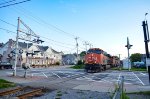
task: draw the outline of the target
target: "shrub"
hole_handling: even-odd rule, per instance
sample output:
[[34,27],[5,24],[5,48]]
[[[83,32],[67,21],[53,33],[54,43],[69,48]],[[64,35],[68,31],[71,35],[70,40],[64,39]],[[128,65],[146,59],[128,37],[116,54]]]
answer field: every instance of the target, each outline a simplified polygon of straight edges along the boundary
[[60,65],[60,62],[56,62],[56,65]]
[[80,59],[77,63],[77,65],[82,65],[83,63]]

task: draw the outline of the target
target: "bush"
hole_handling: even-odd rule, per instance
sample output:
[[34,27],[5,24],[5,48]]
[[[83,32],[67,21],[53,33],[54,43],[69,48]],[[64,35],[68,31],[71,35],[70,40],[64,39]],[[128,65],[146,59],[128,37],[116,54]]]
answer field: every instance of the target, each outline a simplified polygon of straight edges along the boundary
[[84,69],[85,67],[86,66],[82,64],[80,65],[76,65],[71,67],[71,68],[76,69]]
[[56,62],[56,65],[60,65],[60,62]]
[[83,63],[80,59],[77,63],[77,65],[82,65]]

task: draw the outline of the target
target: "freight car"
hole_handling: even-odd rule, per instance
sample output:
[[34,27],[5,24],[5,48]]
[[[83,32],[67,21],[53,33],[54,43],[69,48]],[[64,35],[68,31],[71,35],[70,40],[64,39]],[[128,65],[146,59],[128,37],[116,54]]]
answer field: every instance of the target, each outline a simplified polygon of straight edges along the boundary
[[106,53],[106,52],[99,48],[92,48],[88,50],[86,55],[85,56],[85,68],[86,72],[90,72],[88,71],[94,72],[98,72],[103,71],[112,67],[117,66],[119,62],[119,58],[115,57],[116,56],[111,56],[111,55]]

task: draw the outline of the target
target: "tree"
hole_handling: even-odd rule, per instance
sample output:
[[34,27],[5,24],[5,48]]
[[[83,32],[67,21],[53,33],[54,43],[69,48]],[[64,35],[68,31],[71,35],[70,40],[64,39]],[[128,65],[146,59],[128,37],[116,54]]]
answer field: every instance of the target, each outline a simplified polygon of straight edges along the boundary
[[81,57],[84,57],[86,55],[86,51],[82,51],[80,54]]
[[133,55],[132,53],[130,57],[131,61],[131,62],[135,62],[139,61],[140,63],[141,59],[141,54],[139,53],[134,53]]

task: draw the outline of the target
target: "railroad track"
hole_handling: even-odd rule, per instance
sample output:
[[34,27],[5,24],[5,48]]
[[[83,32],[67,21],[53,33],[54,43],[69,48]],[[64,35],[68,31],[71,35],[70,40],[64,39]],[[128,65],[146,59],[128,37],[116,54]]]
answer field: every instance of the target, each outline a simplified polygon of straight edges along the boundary
[[16,96],[20,99],[26,99],[27,97],[36,96],[34,95],[39,95],[40,94],[41,96],[42,92],[43,94],[42,89],[37,89],[23,94],[21,95]]
[[19,91],[23,90],[23,87],[17,87],[17,88],[9,90],[8,90],[1,92],[0,91],[0,96],[4,96],[15,93]]
[[44,93],[43,90],[44,89],[34,89],[30,87],[18,87],[16,88],[15,88],[8,90],[0,92],[0,98],[2,98],[6,97],[10,99],[13,97],[17,97],[19,99],[28,99],[28,97],[34,97],[36,95],[40,96]]

